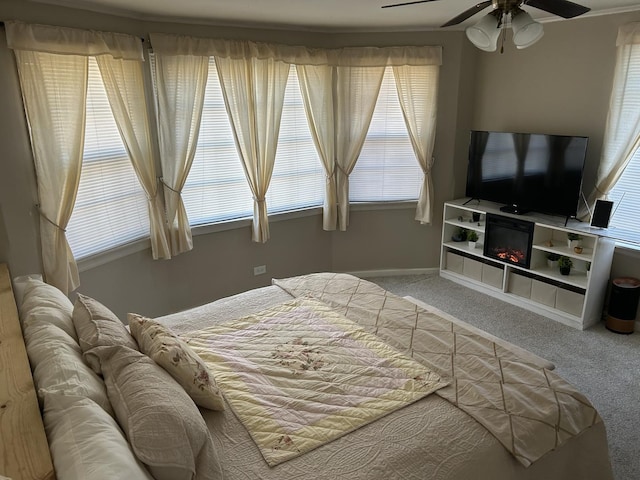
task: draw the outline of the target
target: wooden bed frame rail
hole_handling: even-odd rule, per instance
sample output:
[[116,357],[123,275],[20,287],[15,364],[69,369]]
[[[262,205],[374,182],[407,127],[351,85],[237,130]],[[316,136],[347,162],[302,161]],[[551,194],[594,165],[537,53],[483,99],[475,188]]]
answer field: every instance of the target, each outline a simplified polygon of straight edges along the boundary
[[10,278],[9,270],[6,264],[0,264],[0,477],[8,477],[14,480],[30,479],[46,480],[55,479],[55,475],[25,346]]

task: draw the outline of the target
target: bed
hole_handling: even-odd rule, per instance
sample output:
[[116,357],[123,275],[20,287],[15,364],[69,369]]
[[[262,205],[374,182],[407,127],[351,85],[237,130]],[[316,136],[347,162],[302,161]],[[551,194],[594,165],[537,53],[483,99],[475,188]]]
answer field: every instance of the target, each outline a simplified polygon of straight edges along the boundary
[[[416,299],[398,297],[367,281],[345,274],[321,273],[276,280],[273,285],[232,296],[190,310],[154,319],[129,315],[129,330],[114,325],[111,312],[96,300],[81,296],[74,303],[36,278],[14,280],[16,307],[5,267],[1,335],[5,335],[14,312],[19,310],[34,386],[21,388],[20,408],[12,411],[12,423],[30,421],[35,427],[11,429],[12,439],[8,440],[6,407],[0,415],[3,448],[0,474],[10,478],[54,478],[53,469],[58,478],[253,479],[391,479],[612,479],[604,423],[585,397],[554,373],[550,362],[470,326]],[[98,319],[98,345],[87,345],[85,326],[78,322],[79,310]],[[180,384],[174,369],[193,359],[203,368]],[[27,366],[27,362],[11,355],[10,370]],[[5,379],[1,401],[5,405],[10,385]],[[171,349],[178,345],[185,346],[189,359]],[[127,398],[127,388],[135,390],[136,399]],[[72,365],[58,365],[65,357]],[[166,351],[154,350],[154,342]],[[3,367],[8,358],[3,351]]]

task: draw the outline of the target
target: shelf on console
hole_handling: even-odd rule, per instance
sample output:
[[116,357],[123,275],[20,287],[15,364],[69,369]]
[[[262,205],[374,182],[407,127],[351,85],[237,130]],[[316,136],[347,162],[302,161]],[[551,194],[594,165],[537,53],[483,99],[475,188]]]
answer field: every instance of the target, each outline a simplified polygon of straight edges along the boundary
[[592,260],[593,252],[594,252],[593,248],[589,248],[583,247],[582,253],[577,253],[571,248],[564,246],[554,246],[550,247],[543,244],[533,244],[532,249],[546,252],[550,253],[554,253],[558,254],[562,256],[567,256],[576,259],[582,260],[587,262]]
[[477,244],[475,249],[468,246],[468,241],[455,242],[451,241],[449,242],[445,242],[444,245],[451,249],[460,251],[465,252],[478,257],[485,258],[483,254],[483,249],[481,244]]
[[572,269],[569,275],[563,275],[560,273],[558,268],[551,268],[547,266],[526,269],[515,266],[509,266],[511,268],[536,275],[540,277],[544,277],[559,283],[569,285],[583,289],[587,289],[588,279],[586,272],[582,272],[575,269]]
[[479,233],[485,233],[485,221],[476,222],[460,221],[456,219],[451,219],[449,220],[445,220],[445,224],[453,225],[457,227],[464,228],[469,230],[473,230]]

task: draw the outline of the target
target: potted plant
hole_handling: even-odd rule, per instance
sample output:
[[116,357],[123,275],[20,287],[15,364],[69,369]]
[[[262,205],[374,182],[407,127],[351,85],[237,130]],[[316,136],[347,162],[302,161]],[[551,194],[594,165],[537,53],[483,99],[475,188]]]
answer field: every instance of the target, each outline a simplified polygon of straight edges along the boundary
[[461,227],[456,230],[456,231],[452,236],[452,241],[457,242],[462,242],[466,240],[467,240],[467,230]]
[[473,230],[468,230],[470,231],[467,231],[466,237],[470,249],[475,249],[476,247],[476,241],[477,243],[479,237],[478,236],[477,232]]
[[552,268],[556,268],[558,265],[558,261],[560,257],[560,255],[556,253],[549,252],[548,254],[547,252],[547,263],[548,267]]
[[569,275],[572,267],[573,263],[570,257],[565,256],[561,256],[558,261],[558,266],[561,274],[564,275]]
[[567,235],[568,242],[568,246],[570,249],[574,249],[576,247],[581,247],[581,242],[582,238],[579,234],[571,232],[568,232]]

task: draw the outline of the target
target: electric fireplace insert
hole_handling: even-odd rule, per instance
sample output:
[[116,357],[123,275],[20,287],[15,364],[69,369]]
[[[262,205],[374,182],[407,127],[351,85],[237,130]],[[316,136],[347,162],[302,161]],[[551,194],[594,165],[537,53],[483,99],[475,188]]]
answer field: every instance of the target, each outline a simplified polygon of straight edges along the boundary
[[526,221],[509,217],[491,214],[487,214],[486,219],[484,250],[483,249],[484,256],[504,262],[514,264],[526,268],[530,267],[534,226],[533,222]]

